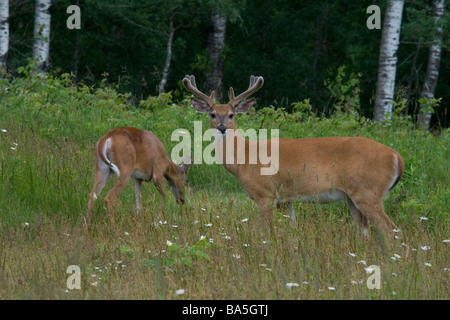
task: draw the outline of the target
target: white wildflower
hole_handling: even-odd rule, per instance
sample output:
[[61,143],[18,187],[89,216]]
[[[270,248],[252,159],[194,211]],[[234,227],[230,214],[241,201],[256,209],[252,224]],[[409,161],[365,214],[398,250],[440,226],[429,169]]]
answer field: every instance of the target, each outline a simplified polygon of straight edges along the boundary
[[429,250],[432,248],[429,246],[421,246],[421,249],[425,251]]
[[431,267],[432,265],[430,263],[426,262],[423,264],[428,267]]
[[175,293],[176,295],[180,295],[185,293],[185,290],[183,289],[179,289],[175,291]]
[[287,288],[298,287],[299,287],[299,284],[297,283],[286,283],[285,287]]
[[356,257],[356,254],[349,252],[349,255],[353,257]]
[[367,272],[365,273],[371,273],[375,270],[373,268],[367,267],[363,269]]

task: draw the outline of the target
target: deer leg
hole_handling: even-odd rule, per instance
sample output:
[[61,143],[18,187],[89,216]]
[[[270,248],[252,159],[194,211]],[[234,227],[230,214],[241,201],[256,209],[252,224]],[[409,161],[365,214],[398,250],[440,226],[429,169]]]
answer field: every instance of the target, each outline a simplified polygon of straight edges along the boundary
[[136,208],[136,213],[139,214],[141,208],[140,204],[141,196],[141,188],[142,180],[140,179],[134,179],[135,194]]
[[106,210],[112,219],[113,215],[114,204],[117,199],[123,191],[126,185],[131,177],[132,172],[131,172],[127,170],[121,170],[121,174],[116,179],[114,186],[105,198],[104,202],[105,200]]
[[363,233],[365,237],[369,237],[369,222],[368,220],[356,206],[353,202],[350,197],[347,196],[347,201],[353,220],[353,221],[359,228],[362,227],[363,229]]
[[353,203],[362,214],[371,223],[381,232],[387,235],[391,238],[393,238],[394,229],[398,229],[394,223],[387,215],[384,209],[381,197],[370,197],[366,195],[365,197],[352,196],[351,199]]
[[104,167],[106,168],[97,168],[95,175],[95,179],[94,186],[89,196],[88,206],[87,211],[88,216],[92,213],[94,206],[94,202],[97,198],[106,184],[108,180],[110,175],[110,171],[109,167]]
[[273,211],[273,201],[268,197],[264,197],[258,198],[260,197],[255,197],[255,200],[259,208],[260,213],[261,213],[265,220],[266,224],[270,225],[272,221]]
[[[164,211],[164,202],[166,195],[163,176],[156,176],[153,178],[153,182],[158,191],[161,195],[162,196],[159,207],[160,213],[163,213]],[[161,215],[162,214],[157,215],[160,217]]]

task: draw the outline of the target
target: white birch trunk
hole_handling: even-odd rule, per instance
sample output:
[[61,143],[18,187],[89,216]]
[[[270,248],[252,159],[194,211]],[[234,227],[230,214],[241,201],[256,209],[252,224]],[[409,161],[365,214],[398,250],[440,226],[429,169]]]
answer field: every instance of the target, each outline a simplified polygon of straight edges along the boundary
[[216,93],[217,100],[222,101],[223,87],[223,76],[224,62],[221,56],[225,46],[226,31],[226,27],[227,17],[216,14],[212,14],[211,19],[213,25],[213,29],[209,35],[207,44],[208,50],[208,57],[211,64],[211,68],[207,71],[206,80],[206,92],[209,92],[215,89]]
[[380,50],[378,76],[374,114],[374,119],[379,122],[381,122],[386,119],[390,121],[392,115],[396,73],[397,63],[397,55],[400,37],[401,24],[404,1],[402,0],[388,0],[382,34]]
[[0,0],[0,78],[2,78],[5,71],[6,71],[8,51],[9,51],[9,0]]
[[170,65],[171,64],[172,48],[173,39],[175,30],[173,26],[173,17],[170,17],[169,33],[167,45],[166,55],[166,59],[165,64],[163,69],[162,78],[159,85],[159,89],[158,90],[159,94],[164,93],[169,71]]
[[[422,105],[421,104],[417,121],[418,127],[424,130],[429,130],[432,114],[430,109],[432,98],[433,100],[439,74],[441,55],[441,42],[443,29],[437,25],[434,44],[431,45],[429,52],[428,62],[425,80],[421,91],[420,98],[427,98],[428,104],[426,105]],[[445,0],[434,0],[432,12],[435,23],[437,23],[444,16]]]
[[37,73],[46,73],[48,69],[49,65],[49,56],[50,34],[50,24],[51,16],[50,14],[51,0],[36,0],[35,5],[35,16],[34,27],[33,46],[33,50],[32,55],[37,64]]

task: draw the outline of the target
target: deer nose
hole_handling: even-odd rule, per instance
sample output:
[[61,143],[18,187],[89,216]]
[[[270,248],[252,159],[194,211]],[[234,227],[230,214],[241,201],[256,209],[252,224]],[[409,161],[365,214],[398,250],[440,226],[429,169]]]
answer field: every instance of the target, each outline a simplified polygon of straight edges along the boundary
[[218,126],[217,129],[223,134],[225,133],[227,129],[225,125],[222,124]]

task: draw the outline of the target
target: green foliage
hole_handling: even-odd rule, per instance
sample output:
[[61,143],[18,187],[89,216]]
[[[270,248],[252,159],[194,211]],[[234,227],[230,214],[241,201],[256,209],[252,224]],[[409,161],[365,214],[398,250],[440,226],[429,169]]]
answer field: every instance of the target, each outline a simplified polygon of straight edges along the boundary
[[167,251],[167,255],[163,256],[162,258],[152,259],[144,261],[144,266],[164,266],[168,268],[173,268],[177,266],[184,266],[185,268],[189,268],[193,267],[194,263],[199,263],[203,261],[210,261],[210,256],[203,251],[207,250],[211,245],[211,243],[207,242],[205,238],[202,237],[196,245],[189,246],[187,243],[184,247],[170,242],[167,243],[168,247]]
[[434,114],[436,109],[437,108],[438,108],[442,100],[442,98],[437,98],[433,97],[430,102],[430,100],[427,98],[426,97],[419,99],[420,106],[423,106],[423,108],[422,112],[425,113],[429,113]]
[[360,88],[359,86],[362,73],[351,73],[347,79],[345,71],[345,65],[338,68],[337,74],[333,80],[327,79],[324,83],[325,87],[329,90],[330,94],[330,98],[335,110],[339,112],[354,112],[359,110],[360,106]]

